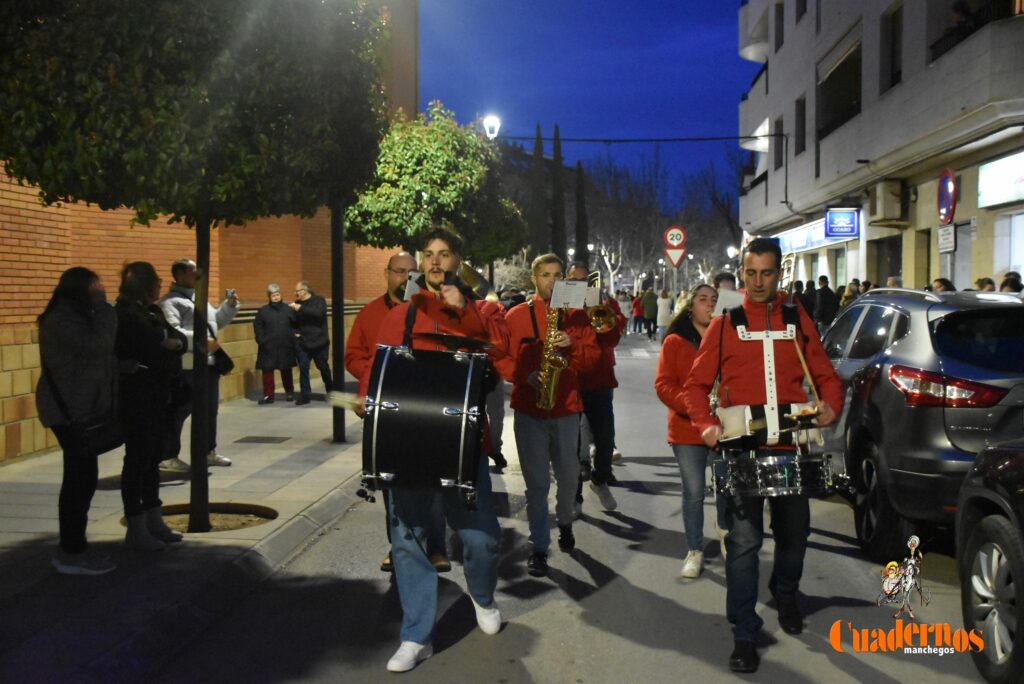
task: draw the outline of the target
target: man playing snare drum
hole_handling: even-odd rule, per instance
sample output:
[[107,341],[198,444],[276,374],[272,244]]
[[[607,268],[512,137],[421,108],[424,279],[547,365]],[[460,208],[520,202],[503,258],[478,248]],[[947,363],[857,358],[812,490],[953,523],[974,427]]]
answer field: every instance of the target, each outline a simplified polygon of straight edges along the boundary
[[[769,426],[767,434],[780,437],[776,406],[809,401],[803,386],[805,374],[797,347],[798,343],[821,400],[815,402],[817,426],[833,424],[843,405],[841,381],[829,363],[812,321],[802,310],[783,312],[783,297],[777,293],[782,252],[776,242],[758,237],[749,244],[742,263],[746,292],[741,311],[734,310],[714,319],[705,335],[684,388],[687,411],[707,447],[715,447],[724,434],[721,423],[711,414],[708,395],[720,375],[718,396],[721,407],[744,405],[763,407]],[[737,672],[755,672],[760,662],[754,642],[763,622],[756,612],[758,584],[758,554],[763,542],[764,496],[742,496],[729,500],[733,520],[726,537],[727,617],[733,626],[735,646],[729,661],[730,669]],[[802,633],[803,615],[796,600],[809,532],[809,502],[806,494],[769,497],[775,545],[775,560],[769,587],[777,603],[780,625],[787,634]],[[792,453],[800,447],[792,445],[769,447]],[[799,330],[787,328],[786,320],[799,320]]]
[[[420,255],[421,291],[412,297],[412,301],[393,306],[381,323],[376,340],[377,344],[401,345],[410,326],[412,348],[443,351],[436,340],[427,338],[423,333],[449,335],[449,339],[468,338],[467,345],[475,340],[489,343],[488,354],[498,359],[508,352],[509,330],[496,304],[469,299],[457,285],[449,284],[460,265],[461,239],[450,231],[439,227],[423,236]],[[396,485],[391,489],[388,516],[391,532],[393,566],[403,614],[400,646],[387,665],[388,671],[401,672],[411,670],[421,661],[432,655],[432,642],[437,605],[437,573],[427,553],[427,537],[432,524],[432,508],[438,490],[426,486]],[[460,536],[463,544],[464,572],[479,627],[486,634],[495,634],[500,630],[501,616],[494,598],[497,581],[497,566],[500,529],[492,501],[487,461],[485,456],[480,462],[476,485],[476,509],[466,507],[457,492],[445,490],[441,495],[447,524]],[[371,373],[368,367],[361,380],[360,395],[366,396]]]

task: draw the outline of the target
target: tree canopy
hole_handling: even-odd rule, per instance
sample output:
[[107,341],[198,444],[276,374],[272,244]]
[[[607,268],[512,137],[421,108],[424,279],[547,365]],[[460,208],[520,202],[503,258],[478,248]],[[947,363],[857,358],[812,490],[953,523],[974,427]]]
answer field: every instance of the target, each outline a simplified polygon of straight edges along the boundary
[[400,113],[382,141],[374,177],[347,212],[346,238],[362,243],[385,247],[410,245],[419,234],[444,221],[451,223],[463,236],[465,256],[479,263],[509,255],[526,242],[526,227],[518,207],[502,193],[499,172],[499,152],[496,146],[479,135],[472,126],[460,127],[453,116],[439,101],[430,102],[427,113],[410,120]]

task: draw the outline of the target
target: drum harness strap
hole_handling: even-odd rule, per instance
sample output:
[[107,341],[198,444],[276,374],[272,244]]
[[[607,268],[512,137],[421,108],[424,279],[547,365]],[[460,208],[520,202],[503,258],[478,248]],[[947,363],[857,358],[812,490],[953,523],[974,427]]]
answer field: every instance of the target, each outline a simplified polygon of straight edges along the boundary
[[[774,346],[775,340],[794,340],[802,365],[806,368],[797,338],[797,332],[800,328],[799,312],[793,305],[782,304],[782,314],[785,330],[774,331],[769,328],[763,331],[754,332],[747,330],[747,318],[742,306],[733,307],[727,310],[730,322],[736,330],[740,340],[744,342],[753,342],[760,341],[762,345],[766,402],[764,408],[768,440],[769,444],[777,443],[780,435]],[[721,360],[722,348],[720,340],[719,355],[719,377],[721,373]]]

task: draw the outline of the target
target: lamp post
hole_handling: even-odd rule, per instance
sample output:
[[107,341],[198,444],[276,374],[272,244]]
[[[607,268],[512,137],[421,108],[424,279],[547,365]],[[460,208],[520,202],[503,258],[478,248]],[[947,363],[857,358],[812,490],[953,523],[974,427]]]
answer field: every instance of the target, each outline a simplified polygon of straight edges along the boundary
[[482,124],[483,124],[485,135],[489,140],[494,140],[498,135],[501,125],[501,121],[499,117],[493,114],[489,114],[483,118]]

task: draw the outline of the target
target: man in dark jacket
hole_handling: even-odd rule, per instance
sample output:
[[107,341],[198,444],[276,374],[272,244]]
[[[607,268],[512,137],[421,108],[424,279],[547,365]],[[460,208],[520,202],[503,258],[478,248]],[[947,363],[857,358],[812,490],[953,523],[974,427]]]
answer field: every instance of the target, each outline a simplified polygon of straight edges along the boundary
[[331,370],[329,364],[330,339],[328,335],[327,320],[327,306],[324,298],[314,293],[308,281],[300,281],[295,288],[296,300],[290,306],[295,312],[295,323],[298,339],[297,353],[300,377],[300,396],[295,400],[297,405],[309,404],[310,400],[310,367],[311,361],[315,363],[321,374],[325,387],[325,392],[330,392],[332,388]]
[[829,285],[829,278],[825,274],[818,277],[818,289],[816,293],[816,301],[814,311],[814,320],[816,324],[820,335],[824,335],[825,331],[834,319],[838,311],[839,303],[837,296],[832,290]]
[[274,371],[279,370],[287,401],[294,400],[294,392],[292,370],[296,365],[296,341],[294,331],[295,312],[283,302],[279,286],[275,283],[270,283],[267,288],[268,302],[256,314],[253,325],[258,349],[256,367],[261,370],[262,375],[263,397],[259,400],[258,404],[269,404],[274,402],[275,385]]
[[816,305],[816,292],[813,279],[807,279],[804,291],[800,296],[800,300],[808,314],[813,318]]

